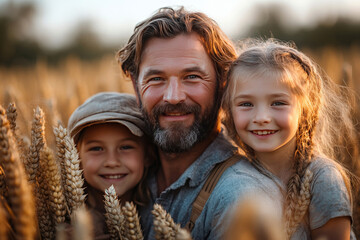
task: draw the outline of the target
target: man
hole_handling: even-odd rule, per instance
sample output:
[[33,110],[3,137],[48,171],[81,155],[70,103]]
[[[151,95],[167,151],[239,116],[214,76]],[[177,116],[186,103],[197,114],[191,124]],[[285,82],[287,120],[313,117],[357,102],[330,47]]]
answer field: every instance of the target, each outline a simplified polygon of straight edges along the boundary
[[[183,228],[189,221],[193,203],[215,165],[225,161],[236,153],[237,149],[227,141],[222,132],[219,116],[222,95],[226,82],[226,74],[231,63],[236,57],[235,49],[232,43],[213,20],[204,14],[189,12],[182,8],[175,10],[171,8],[162,8],[154,15],[137,25],[127,45],[118,52],[118,59],[124,72],[131,77],[149,132],[159,150],[160,167],[150,175],[148,181],[151,193],[151,204],[140,209],[141,221],[145,238],[154,238],[151,212],[153,203],[161,204],[166,211],[170,213],[176,223],[180,223]],[[240,161],[225,170],[196,221],[192,233],[193,239],[219,239],[224,229],[222,222],[229,206],[243,193],[245,188],[251,188],[247,182],[251,177],[246,174],[247,168]]]

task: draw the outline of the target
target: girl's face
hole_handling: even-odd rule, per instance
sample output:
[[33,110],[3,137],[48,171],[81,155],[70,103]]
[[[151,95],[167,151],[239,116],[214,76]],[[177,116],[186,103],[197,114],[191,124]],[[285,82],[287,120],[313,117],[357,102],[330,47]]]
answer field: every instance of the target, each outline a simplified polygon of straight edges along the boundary
[[290,90],[287,85],[278,79],[280,77],[268,72],[243,80],[238,81],[234,93],[231,109],[234,122],[237,133],[243,142],[252,148],[257,156],[264,154],[268,156],[272,154],[283,150],[287,152],[295,150],[295,138],[298,127],[300,115],[300,109],[299,104],[295,96]]
[[113,185],[114,185],[117,194],[123,199],[127,199],[131,196],[132,190],[139,182],[142,177],[144,169],[145,149],[142,139],[132,134],[129,129],[122,125],[117,123],[107,123],[103,124],[96,124],[85,129],[79,147],[79,153],[83,169],[84,177],[88,184],[97,189],[103,191]]

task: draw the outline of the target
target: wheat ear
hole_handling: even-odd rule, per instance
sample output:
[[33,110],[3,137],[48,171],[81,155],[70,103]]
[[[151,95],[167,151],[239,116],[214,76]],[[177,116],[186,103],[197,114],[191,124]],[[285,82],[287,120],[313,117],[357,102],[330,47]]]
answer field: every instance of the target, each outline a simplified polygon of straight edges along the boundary
[[64,222],[66,213],[66,202],[61,181],[60,169],[55,160],[51,149],[45,146],[41,152],[40,159],[40,165],[48,186],[47,187],[49,199],[48,204],[49,208],[50,206],[50,211],[54,220],[56,224],[60,224]]
[[124,223],[123,224],[125,240],[126,239],[140,240],[144,239],[140,225],[139,219],[135,205],[131,202],[126,202],[124,206],[122,206],[122,211],[125,217]]
[[4,171],[6,175],[6,184],[8,188],[8,201],[13,213],[14,218],[13,221],[13,225],[14,231],[18,239],[33,239],[35,235],[36,229],[35,223],[34,200],[32,194],[31,186],[27,183],[25,172],[16,147],[16,144],[11,131],[9,122],[5,116],[5,111],[0,105],[0,146],[1,150],[0,159]]
[[309,168],[305,170],[305,172],[301,185],[300,193],[295,204],[293,209],[291,210],[293,211],[290,220],[285,224],[287,224],[286,228],[288,237],[290,239],[293,233],[296,231],[297,227],[301,222],[308,209],[311,199],[311,184],[313,176],[313,174]]
[[122,228],[124,220],[124,216],[121,210],[120,202],[119,201],[114,187],[112,185],[107,189],[105,190],[104,201],[105,206],[106,214],[105,213],[106,222],[110,235],[111,239],[115,240],[120,239],[122,239],[123,231],[122,233]]
[[154,222],[155,238],[159,240],[162,239],[167,239],[172,240],[176,239],[176,237],[181,228],[179,224],[175,224],[170,214],[165,211],[162,207],[162,206],[158,204],[154,204],[154,205],[152,213],[154,217]]
[[29,181],[35,184],[38,167],[39,166],[40,152],[43,147],[45,143],[45,123],[44,114],[43,110],[39,107],[37,107],[34,111],[34,112],[31,131],[31,143],[27,160],[25,164],[25,168],[27,172],[29,177]]
[[37,179],[38,182],[35,184],[38,184],[35,191],[36,201],[36,207],[38,219],[38,225],[40,233],[41,239],[45,240],[49,240],[54,239],[56,229],[55,228],[53,218],[52,218],[48,204],[48,198],[49,198],[47,189],[46,180],[43,176],[38,176]]
[[84,206],[84,203],[86,196],[83,189],[84,181],[82,174],[82,170],[80,168],[80,161],[76,147],[72,138],[67,133],[64,138],[64,156],[62,168],[61,172],[64,172],[65,177],[64,178],[64,192],[68,207],[69,207],[70,214],[77,209]]
[[65,186],[66,173],[65,168],[65,148],[66,150],[65,142],[65,138],[67,135],[67,131],[59,122],[58,126],[53,128],[53,130],[55,137],[56,145],[56,149],[57,161],[58,161],[60,165],[61,173],[62,185]]
[[20,154],[20,158],[25,165],[26,161],[27,161],[26,156],[28,156],[29,146],[30,148],[29,140],[25,137],[20,137],[18,133],[18,128],[16,123],[17,119],[17,109],[15,103],[9,103],[7,110],[6,108],[7,117],[10,123],[10,127],[17,144],[19,153]]
[[6,111],[7,118],[10,124],[10,128],[12,131],[15,138],[16,140],[16,131],[17,127],[16,123],[17,115],[17,110],[15,104],[16,103],[10,103],[7,108]]
[[6,177],[2,166],[0,166],[0,197],[3,196],[5,198],[7,198],[8,194],[8,192],[6,184],[6,179],[5,179]]

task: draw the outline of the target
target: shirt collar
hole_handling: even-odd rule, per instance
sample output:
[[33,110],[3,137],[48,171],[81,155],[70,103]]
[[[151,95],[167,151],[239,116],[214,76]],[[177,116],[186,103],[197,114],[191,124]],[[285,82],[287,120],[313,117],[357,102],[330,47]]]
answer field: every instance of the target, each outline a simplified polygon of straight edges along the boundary
[[213,142],[209,145],[196,161],[181,175],[179,179],[172,184],[168,189],[175,189],[179,188],[183,186],[188,182],[190,187],[195,187],[205,180],[209,173],[216,164],[224,161],[230,157],[236,152],[237,152],[237,148],[233,145],[227,140],[222,132],[220,132]]

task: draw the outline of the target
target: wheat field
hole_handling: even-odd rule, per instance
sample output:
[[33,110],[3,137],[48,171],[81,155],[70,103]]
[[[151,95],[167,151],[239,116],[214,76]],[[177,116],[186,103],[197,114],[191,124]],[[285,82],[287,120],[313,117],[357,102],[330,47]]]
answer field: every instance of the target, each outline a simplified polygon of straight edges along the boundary
[[[44,61],[38,61],[36,65],[32,67],[12,68],[0,68],[0,103],[5,109],[11,102],[16,104],[18,115],[17,124],[19,129],[19,133],[25,136],[30,136],[32,117],[33,119],[34,109],[38,106],[44,111],[46,121],[45,126],[47,143],[51,146],[55,146],[55,138],[53,132],[53,127],[59,122],[66,126],[69,117],[76,107],[83,103],[87,98],[96,93],[102,91],[111,91],[133,93],[132,82],[123,76],[117,63],[114,56],[110,55],[91,62],[84,62],[74,57],[70,57],[64,60],[55,66],[51,66]],[[360,46],[352,46],[346,50],[342,50],[334,48],[324,48],[320,50],[314,51],[307,49],[301,49],[307,54],[313,58],[325,71],[333,80],[340,84],[346,85],[353,89],[356,94],[360,91]],[[359,176],[357,169],[359,169],[358,157],[360,136],[359,132],[360,128],[359,124],[355,124],[359,135],[357,143],[351,143],[357,160],[352,160],[349,167],[355,174]],[[354,224],[358,237],[360,236],[360,221],[359,217],[360,209],[360,197],[358,192],[356,192],[354,207]],[[360,104],[358,100],[354,100],[354,116],[355,123],[360,122]]]

